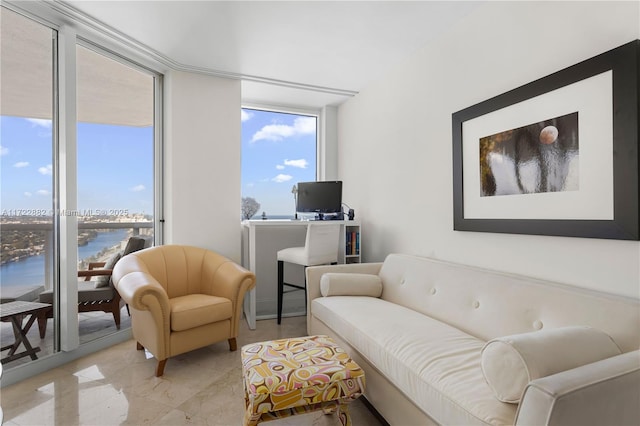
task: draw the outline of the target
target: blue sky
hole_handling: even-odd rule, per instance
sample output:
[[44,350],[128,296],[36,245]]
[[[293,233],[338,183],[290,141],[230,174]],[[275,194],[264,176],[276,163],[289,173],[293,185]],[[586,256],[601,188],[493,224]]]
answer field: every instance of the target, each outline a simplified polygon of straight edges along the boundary
[[[131,213],[153,214],[153,127],[134,127],[78,123],[78,210],[127,210]],[[50,120],[43,120],[1,116],[0,148],[1,210],[32,209],[52,209],[52,132]]]
[[[293,215],[296,209],[291,189],[297,182],[316,180],[316,117],[257,110],[242,109],[242,197],[254,197],[261,205],[258,215],[265,211],[268,215]],[[153,127],[134,127],[84,123],[78,123],[78,210],[126,210],[131,213],[153,214]],[[52,208],[52,129],[50,120],[2,116],[0,124],[0,182],[1,188],[0,211],[37,209],[48,210]]]
[[242,196],[255,198],[261,205],[258,215],[264,211],[268,215],[293,215],[295,211],[295,204],[291,188],[298,182],[316,180],[316,145],[317,121],[316,117],[257,110],[242,109]]

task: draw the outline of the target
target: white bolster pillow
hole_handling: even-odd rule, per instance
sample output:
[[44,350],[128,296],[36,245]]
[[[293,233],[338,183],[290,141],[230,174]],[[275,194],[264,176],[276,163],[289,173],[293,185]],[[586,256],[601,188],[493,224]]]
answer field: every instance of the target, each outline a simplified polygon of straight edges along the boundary
[[355,273],[324,273],[320,280],[320,291],[323,297],[334,296],[361,296],[380,297],[382,293],[382,282],[379,275]]
[[602,331],[587,326],[571,326],[519,334],[497,338],[486,343],[482,350],[481,366],[485,379],[499,401],[510,403],[519,403],[526,385],[532,380],[564,371],[614,356],[619,355],[621,351],[611,337]]

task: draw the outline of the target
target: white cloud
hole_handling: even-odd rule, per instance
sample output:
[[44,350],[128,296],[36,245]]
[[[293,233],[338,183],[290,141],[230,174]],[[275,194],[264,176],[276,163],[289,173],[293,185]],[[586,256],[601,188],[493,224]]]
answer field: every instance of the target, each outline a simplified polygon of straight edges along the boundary
[[146,189],[144,185],[140,184],[135,186],[129,189],[134,192],[138,192],[142,191]]
[[50,191],[45,189],[42,189],[37,191],[36,190],[36,194],[44,196],[48,196],[52,194],[51,193]]
[[38,172],[42,174],[43,175],[51,175],[52,173],[52,166],[50,163],[49,165],[42,167],[38,168]]
[[253,117],[253,113],[248,112],[244,110],[241,110],[241,121],[243,122],[247,121]]
[[305,159],[291,160],[285,159],[284,161],[284,165],[299,168],[306,169],[308,165],[308,161]]
[[278,183],[281,183],[289,181],[292,179],[292,175],[280,174],[278,175],[271,180]]
[[24,192],[24,196],[27,197],[31,197],[32,195],[32,193],[30,192]]
[[294,120],[294,127],[297,133],[304,134],[313,134],[316,130],[316,117],[299,117]]
[[34,127],[42,127],[47,129],[51,129],[52,127],[52,122],[51,120],[41,119],[30,118],[26,118],[27,121],[31,123]]
[[253,135],[251,142],[255,142],[260,140],[264,140],[279,141],[283,139],[294,135],[294,127],[288,125],[273,124],[267,125]]
[[299,117],[294,120],[293,126],[281,124],[271,124],[265,126],[253,135],[251,142],[255,142],[261,140],[279,141],[285,138],[298,135],[307,134],[313,134],[316,130],[316,121],[315,117]]
[[282,170],[286,167],[283,165],[278,164],[277,166],[276,164],[276,169],[278,170]]
[[0,145],[0,156],[3,156],[8,154],[9,153],[9,149],[5,147]]
[[13,167],[18,168],[23,168],[28,166],[30,162],[22,161],[14,164]]

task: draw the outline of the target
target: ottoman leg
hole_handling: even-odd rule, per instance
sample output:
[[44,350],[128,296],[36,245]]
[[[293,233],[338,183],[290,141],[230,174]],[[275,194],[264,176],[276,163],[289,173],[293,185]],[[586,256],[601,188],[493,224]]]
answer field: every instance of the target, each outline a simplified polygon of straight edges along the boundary
[[341,403],[338,408],[338,415],[340,422],[342,426],[350,426],[352,425],[350,415],[348,409],[348,404],[342,403]]
[[243,420],[243,426],[254,426],[258,424],[261,418],[261,416],[262,415],[253,413],[249,406],[245,411],[244,417]]

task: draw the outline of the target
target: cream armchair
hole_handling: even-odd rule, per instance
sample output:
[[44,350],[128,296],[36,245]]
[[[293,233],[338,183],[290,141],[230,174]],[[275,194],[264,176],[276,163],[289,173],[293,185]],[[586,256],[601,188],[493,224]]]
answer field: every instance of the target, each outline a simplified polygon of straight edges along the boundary
[[208,250],[190,246],[166,245],[146,249],[123,257],[116,265],[113,271],[113,282],[121,297],[130,306],[133,335],[137,342],[138,349],[148,349],[158,360],[155,376],[162,376],[167,358],[227,339],[231,350],[235,352],[244,294],[255,286],[255,275],[227,258]]

